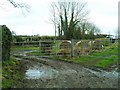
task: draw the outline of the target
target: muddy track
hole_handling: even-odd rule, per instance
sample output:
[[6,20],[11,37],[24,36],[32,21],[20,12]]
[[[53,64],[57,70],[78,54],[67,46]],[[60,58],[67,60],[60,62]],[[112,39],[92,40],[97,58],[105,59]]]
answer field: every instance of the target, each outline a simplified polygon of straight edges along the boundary
[[25,71],[27,72],[25,72],[23,80],[24,84],[21,86],[24,88],[117,88],[118,80],[116,74],[111,73],[103,71],[100,72],[92,70],[88,68],[86,68],[78,64],[71,63],[62,61],[52,60],[43,58],[39,58],[35,57],[33,58],[24,56],[24,57],[17,55],[17,60],[19,56],[19,60],[20,59],[27,63],[25,65],[24,63]]

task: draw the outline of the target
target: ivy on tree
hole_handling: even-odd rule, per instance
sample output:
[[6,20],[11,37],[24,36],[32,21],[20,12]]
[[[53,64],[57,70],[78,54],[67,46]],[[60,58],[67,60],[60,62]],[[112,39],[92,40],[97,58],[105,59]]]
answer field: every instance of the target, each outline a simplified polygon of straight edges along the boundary
[[9,29],[9,28],[6,27],[6,25],[2,25],[2,60],[9,60],[10,58],[10,50],[12,38],[12,34]]

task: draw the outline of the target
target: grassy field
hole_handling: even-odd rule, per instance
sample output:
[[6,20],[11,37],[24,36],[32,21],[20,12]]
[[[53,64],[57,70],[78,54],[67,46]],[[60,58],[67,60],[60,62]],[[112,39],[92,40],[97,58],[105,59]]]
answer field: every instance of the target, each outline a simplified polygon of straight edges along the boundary
[[85,65],[98,67],[103,68],[108,68],[113,64],[117,64],[118,60],[118,45],[119,44],[115,43],[113,44],[112,44],[109,46],[104,47],[103,50],[93,52],[88,55],[82,56],[80,56],[79,58],[75,58],[74,57],[73,62],[83,64]]

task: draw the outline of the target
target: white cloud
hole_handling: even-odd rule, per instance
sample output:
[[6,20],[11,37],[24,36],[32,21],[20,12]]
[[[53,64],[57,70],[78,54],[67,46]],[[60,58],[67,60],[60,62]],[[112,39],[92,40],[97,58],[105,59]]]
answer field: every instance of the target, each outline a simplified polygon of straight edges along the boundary
[[88,2],[88,8],[91,10],[90,15],[91,19],[90,20],[96,24],[102,31],[102,33],[114,33],[114,31],[118,26],[118,1],[120,0],[87,0]]
[[[34,34],[47,35],[54,35],[54,29],[53,25],[49,23],[50,21],[50,13],[49,9],[50,5],[50,2],[55,1],[57,0],[15,0],[17,1],[26,3],[30,5],[31,6],[30,13],[29,13],[24,10],[25,15],[25,17],[20,8],[18,9],[15,8],[5,0],[0,0],[4,5],[1,6],[5,8],[6,9],[4,9],[0,7],[0,24],[5,24],[12,30],[17,32],[17,34],[30,34],[30,35],[32,34],[32,30],[34,30]],[[87,10],[88,8],[91,12],[90,13],[90,17],[91,17],[90,21],[94,22],[102,31],[104,33],[112,32],[117,28],[118,12],[118,0],[83,0],[89,2],[88,3]]]

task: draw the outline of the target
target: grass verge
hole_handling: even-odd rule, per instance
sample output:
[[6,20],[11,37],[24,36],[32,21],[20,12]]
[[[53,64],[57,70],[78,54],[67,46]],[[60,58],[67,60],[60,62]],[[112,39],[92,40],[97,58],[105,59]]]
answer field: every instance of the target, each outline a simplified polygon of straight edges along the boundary
[[23,75],[20,69],[21,69],[20,64],[21,64],[20,61],[15,60],[12,56],[10,59],[11,60],[3,60],[2,63],[2,88],[12,88],[18,84],[20,83],[22,76]]

